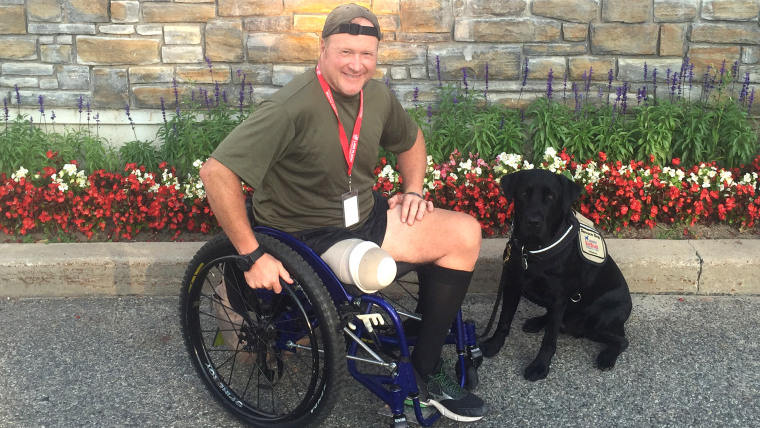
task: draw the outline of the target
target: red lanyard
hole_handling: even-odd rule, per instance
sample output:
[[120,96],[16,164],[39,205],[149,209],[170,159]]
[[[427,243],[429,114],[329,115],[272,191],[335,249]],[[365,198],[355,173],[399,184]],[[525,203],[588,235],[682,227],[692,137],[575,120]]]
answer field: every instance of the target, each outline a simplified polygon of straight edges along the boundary
[[359,111],[356,120],[351,140],[350,145],[344,128],[338,116],[337,108],[330,88],[323,76],[317,64],[316,72],[318,79],[323,91],[335,114],[338,121],[339,137],[341,143],[348,167],[349,183],[354,162],[361,128],[363,113],[363,89],[360,93],[360,102]]

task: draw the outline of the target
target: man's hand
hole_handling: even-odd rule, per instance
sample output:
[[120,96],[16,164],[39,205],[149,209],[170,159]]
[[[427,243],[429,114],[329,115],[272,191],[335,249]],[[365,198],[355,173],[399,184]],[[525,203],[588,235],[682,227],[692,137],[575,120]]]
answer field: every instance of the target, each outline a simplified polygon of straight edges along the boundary
[[261,288],[272,290],[278,294],[282,291],[282,287],[280,283],[280,278],[290,285],[294,282],[287,271],[283,266],[281,262],[265,252],[244,275],[249,287],[254,289]]
[[401,222],[412,226],[415,221],[422,221],[426,212],[433,212],[434,208],[433,203],[422,198],[418,195],[413,193],[409,193],[405,194],[397,194],[388,199],[389,209],[393,209],[397,205],[401,205]]

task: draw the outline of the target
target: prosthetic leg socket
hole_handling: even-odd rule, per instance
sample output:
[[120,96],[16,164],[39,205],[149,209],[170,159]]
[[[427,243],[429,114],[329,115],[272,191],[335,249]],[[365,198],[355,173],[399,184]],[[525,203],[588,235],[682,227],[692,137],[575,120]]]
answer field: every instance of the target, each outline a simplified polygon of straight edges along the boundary
[[376,244],[370,241],[365,241],[358,239],[349,239],[338,242],[320,256],[342,282],[355,285],[364,293],[374,293],[390,284],[395,278],[397,271],[396,263],[390,255]]

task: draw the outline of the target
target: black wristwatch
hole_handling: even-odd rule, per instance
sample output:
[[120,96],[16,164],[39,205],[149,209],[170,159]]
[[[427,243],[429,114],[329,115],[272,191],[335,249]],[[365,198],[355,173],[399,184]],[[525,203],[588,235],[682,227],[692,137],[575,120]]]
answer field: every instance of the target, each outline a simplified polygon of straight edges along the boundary
[[245,272],[251,269],[254,264],[259,258],[265,254],[264,250],[260,245],[256,250],[248,254],[240,255],[235,259],[238,268]]

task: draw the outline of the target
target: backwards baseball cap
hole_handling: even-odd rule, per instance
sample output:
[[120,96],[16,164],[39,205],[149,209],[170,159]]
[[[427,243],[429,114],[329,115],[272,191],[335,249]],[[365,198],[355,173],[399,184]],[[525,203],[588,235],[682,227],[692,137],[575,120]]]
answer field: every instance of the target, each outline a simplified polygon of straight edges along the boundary
[[[377,17],[371,11],[365,7],[353,3],[339,6],[330,12],[325,22],[321,37],[325,38],[333,34],[367,35],[377,37],[379,41],[381,37],[380,29]],[[364,26],[351,22],[353,19],[362,17],[371,22],[374,27]]]

